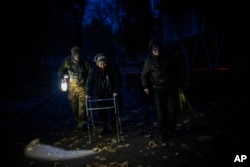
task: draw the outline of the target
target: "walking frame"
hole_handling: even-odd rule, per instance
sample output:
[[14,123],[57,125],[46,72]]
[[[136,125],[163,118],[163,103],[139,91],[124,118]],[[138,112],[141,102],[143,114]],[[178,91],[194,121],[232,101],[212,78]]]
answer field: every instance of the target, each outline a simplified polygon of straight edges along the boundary
[[[89,144],[93,143],[92,142],[91,125],[92,127],[93,136],[95,136],[95,131],[96,131],[94,122],[93,111],[107,110],[114,109],[115,115],[116,130],[117,136],[117,141],[120,142],[120,136],[122,133],[121,122],[118,105],[117,100],[117,96],[113,96],[112,98],[98,99],[94,99],[86,98],[86,112],[87,118],[88,130]],[[102,102],[100,101],[113,102],[107,106],[103,107],[99,107],[94,104],[97,102]]]

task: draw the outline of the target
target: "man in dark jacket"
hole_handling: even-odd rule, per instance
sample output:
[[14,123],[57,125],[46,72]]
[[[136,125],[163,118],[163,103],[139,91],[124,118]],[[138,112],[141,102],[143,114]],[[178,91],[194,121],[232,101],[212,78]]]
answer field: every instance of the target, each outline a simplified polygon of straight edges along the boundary
[[60,66],[58,70],[58,77],[61,79],[64,75],[68,75],[68,99],[74,115],[77,122],[78,128],[85,131],[87,130],[86,114],[85,109],[86,111],[85,100],[85,95],[86,87],[85,89],[86,84],[87,76],[90,70],[90,64],[87,60],[80,56],[80,50],[78,46],[75,46],[71,48],[71,55],[66,57]]
[[[93,92],[94,93],[93,98],[100,99],[104,99],[111,98],[114,96],[116,96],[118,104],[118,108],[120,112],[121,108],[121,91],[122,77],[118,67],[114,64],[108,63],[107,57],[106,57],[104,53],[100,53],[96,55],[94,59],[97,65],[93,67],[90,72],[87,79],[86,90],[87,93],[86,98],[88,98],[92,97]],[[108,121],[109,119],[108,114],[109,116],[108,111],[102,110],[98,112],[100,113],[99,114],[103,128],[103,131],[99,134],[104,135],[105,135],[109,132],[108,125]],[[115,112],[111,111],[111,120],[110,120],[112,128],[114,128],[115,122]],[[103,107],[106,105],[105,101],[102,101],[98,103],[99,107]]]
[[178,87],[179,81],[178,72],[176,64],[173,60],[170,55],[165,55],[163,52],[163,48],[160,42],[156,40],[151,40],[149,43],[149,57],[145,60],[143,68],[141,75],[141,80],[144,92],[148,95],[152,95],[156,111],[158,127],[160,131],[160,137],[162,141],[166,141],[171,135],[175,134],[176,128],[176,117],[178,113]]

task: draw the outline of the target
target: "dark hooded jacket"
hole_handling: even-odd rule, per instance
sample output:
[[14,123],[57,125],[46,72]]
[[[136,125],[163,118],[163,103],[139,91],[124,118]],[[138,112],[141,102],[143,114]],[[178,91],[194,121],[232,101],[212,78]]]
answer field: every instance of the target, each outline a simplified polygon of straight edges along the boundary
[[[145,88],[157,87],[162,86],[167,86],[170,88],[177,88],[178,86],[178,69],[175,60],[174,62],[171,56],[164,53],[163,52],[163,48],[160,42],[155,40],[151,40],[149,43],[149,55],[146,59],[144,65],[141,75],[142,86]],[[155,47],[159,47],[160,51],[160,55],[156,57],[153,54],[153,50]]]
[[[106,69],[104,73],[102,72],[98,66],[94,66],[91,70],[88,76],[86,86],[86,90],[88,95],[90,95],[94,94],[96,97],[97,98],[107,98],[102,96],[104,96],[104,94],[112,97],[113,93],[117,93],[120,94],[121,87],[122,81],[121,73],[116,65],[109,63],[111,64],[108,64]],[[108,78],[108,83],[106,88],[103,88],[102,81],[102,77],[105,76],[105,78]],[[106,91],[108,92],[103,92]]]

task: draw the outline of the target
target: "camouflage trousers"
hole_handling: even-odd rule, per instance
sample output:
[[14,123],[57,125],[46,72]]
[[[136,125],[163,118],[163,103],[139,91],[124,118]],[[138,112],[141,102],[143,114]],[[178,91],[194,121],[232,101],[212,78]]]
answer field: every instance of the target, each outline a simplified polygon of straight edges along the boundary
[[83,125],[86,124],[86,112],[85,97],[86,93],[85,90],[86,90],[84,86],[79,86],[78,84],[70,83],[69,85],[68,92],[68,96],[69,102],[73,112],[75,119],[77,122],[78,128],[82,128]]

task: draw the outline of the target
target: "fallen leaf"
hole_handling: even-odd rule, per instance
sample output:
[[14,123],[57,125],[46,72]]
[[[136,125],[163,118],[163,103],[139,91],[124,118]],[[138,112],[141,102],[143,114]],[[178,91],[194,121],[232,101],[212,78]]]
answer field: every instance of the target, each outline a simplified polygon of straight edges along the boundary
[[120,145],[116,146],[119,148],[125,147],[129,147],[131,145],[129,144],[123,144],[125,145]]
[[61,145],[63,143],[59,142],[55,142],[54,145],[57,146]]
[[190,122],[190,119],[187,119],[182,122],[185,124]]
[[120,164],[118,164],[118,167],[128,167],[128,161],[126,161]]
[[213,138],[210,136],[203,135],[203,136],[198,137],[199,142],[200,141],[205,140],[209,140]]
[[150,134],[148,134],[143,137],[147,138],[151,138],[153,136]]
[[109,165],[109,167],[117,167],[118,163],[119,162],[110,162]]
[[107,159],[106,157],[100,157],[99,160],[104,161],[108,160]]
[[175,126],[180,127],[183,125],[180,123]]
[[154,148],[158,146],[156,142],[155,144],[155,141],[149,141],[148,144],[149,147]]
[[162,142],[160,146],[163,147],[167,146],[167,143],[163,142],[163,144]]
[[99,159],[100,157],[101,156],[97,156],[93,159]]
[[112,146],[104,146],[103,149],[104,150],[111,152],[115,152],[116,150],[117,149],[110,147]]

